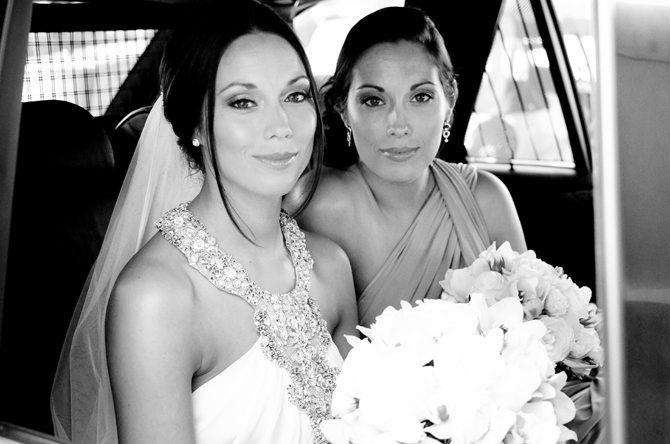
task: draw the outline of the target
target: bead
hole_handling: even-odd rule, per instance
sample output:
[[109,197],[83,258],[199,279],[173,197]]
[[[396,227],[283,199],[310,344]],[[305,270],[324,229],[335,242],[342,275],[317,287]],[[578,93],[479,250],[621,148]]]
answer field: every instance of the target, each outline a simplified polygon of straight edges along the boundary
[[280,216],[280,225],[293,262],[297,281],[293,290],[283,294],[273,294],[262,289],[250,279],[243,267],[231,256],[222,251],[200,220],[187,209],[188,202],[166,213],[155,225],[167,240],[175,246],[189,259],[189,263],[220,290],[244,298],[254,309],[254,324],[259,335],[261,349],[268,360],[287,371],[292,381],[287,390],[287,399],[308,415],[314,435],[314,443],[327,444],[318,424],[330,417],[331,403],[339,369],[330,365],[327,358],[328,350],[332,342],[325,321],[310,294],[310,277],[313,261],[306,247],[305,236],[294,221],[283,210]]

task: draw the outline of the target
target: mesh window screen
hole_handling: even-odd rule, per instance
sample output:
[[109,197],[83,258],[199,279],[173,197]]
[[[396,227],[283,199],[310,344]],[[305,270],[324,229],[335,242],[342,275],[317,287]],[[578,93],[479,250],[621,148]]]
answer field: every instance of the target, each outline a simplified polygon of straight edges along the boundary
[[113,31],[60,32],[56,33],[31,33],[29,37],[28,52],[25,71],[23,94],[23,102],[56,99],[74,103],[86,109],[94,116],[103,115],[122,84],[155,35],[156,30],[120,30]]

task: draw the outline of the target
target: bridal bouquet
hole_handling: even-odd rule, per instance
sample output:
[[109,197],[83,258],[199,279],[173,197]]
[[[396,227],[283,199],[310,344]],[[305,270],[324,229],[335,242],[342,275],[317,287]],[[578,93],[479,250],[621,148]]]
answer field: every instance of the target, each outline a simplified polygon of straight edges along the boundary
[[542,321],[523,322],[524,310],[519,298],[505,298],[489,306],[484,295],[472,294],[468,303],[433,300],[419,301],[415,307],[404,301],[400,310],[388,307],[370,328],[357,327],[367,338],[347,338],[353,347],[343,365],[332,400],[333,419],[323,421],[320,428],[332,444],[436,444],[440,443],[461,444],[478,443],[487,444],[555,443],[577,438],[575,433],[563,426],[575,416],[575,405],[561,390],[567,380],[566,373],[556,373],[542,340],[548,330]]
[[533,250],[520,254],[513,250],[506,241],[497,251],[495,243],[485,251],[467,268],[447,271],[445,279],[439,283],[443,288],[442,299],[457,302],[466,302],[472,293],[482,293],[489,307],[506,298],[521,300],[525,321],[538,320],[546,326],[546,332],[542,339],[551,360],[561,368],[565,368],[578,378],[588,375],[593,368],[602,366],[604,356],[599,337],[595,327],[597,320],[595,304],[590,304],[591,290],[587,287],[579,287],[558,267],[554,267],[537,258]]

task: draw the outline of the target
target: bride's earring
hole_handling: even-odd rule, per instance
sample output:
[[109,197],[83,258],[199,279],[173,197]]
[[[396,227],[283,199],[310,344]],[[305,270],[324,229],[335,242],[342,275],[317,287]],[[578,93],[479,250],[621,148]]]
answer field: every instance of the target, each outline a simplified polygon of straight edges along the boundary
[[442,134],[445,143],[449,141],[448,140],[450,135],[451,124],[447,122],[444,125]]
[[347,144],[349,148],[351,145],[352,132],[351,127],[347,127]]

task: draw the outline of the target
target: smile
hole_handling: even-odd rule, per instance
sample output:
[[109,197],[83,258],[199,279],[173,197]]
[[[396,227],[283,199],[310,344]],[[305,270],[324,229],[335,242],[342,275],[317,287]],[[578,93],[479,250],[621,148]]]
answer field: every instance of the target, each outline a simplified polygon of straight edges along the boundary
[[391,148],[385,149],[380,150],[384,156],[390,160],[397,162],[403,162],[413,157],[418,151],[420,147],[395,147]]
[[274,153],[266,155],[258,155],[252,156],[255,158],[274,169],[278,169],[279,170],[287,168],[291,164],[297,159],[298,153],[296,152],[284,152],[280,153]]

